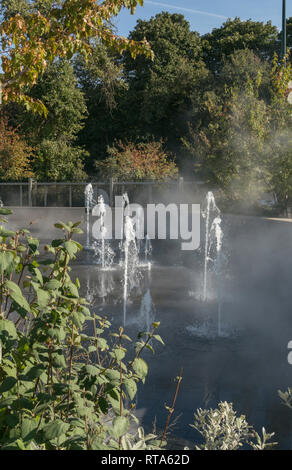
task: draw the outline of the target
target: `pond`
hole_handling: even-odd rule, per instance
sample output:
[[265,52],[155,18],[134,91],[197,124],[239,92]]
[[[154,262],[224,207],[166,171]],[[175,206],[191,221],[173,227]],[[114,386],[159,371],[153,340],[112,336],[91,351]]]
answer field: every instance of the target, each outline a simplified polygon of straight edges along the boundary
[[178,448],[185,442],[198,441],[199,435],[190,427],[195,409],[216,407],[219,401],[232,402],[238,413],[245,414],[249,423],[255,426],[258,432],[264,426],[268,432],[274,431],[281,449],[291,448],[291,430],[292,412],[282,404],[277,391],[284,390],[292,384],[292,369],[287,360],[288,352],[287,346],[292,337],[292,286],[291,279],[292,257],[292,224],[288,222],[249,217],[225,216],[223,220],[224,238],[224,266],[221,279],[222,287],[220,330],[218,326],[218,309],[217,274],[210,269],[207,299],[202,299],[204,260],[204,248],[190,252],[181,252],[178,241],[166,240],[153,241],[151,263],[137,267],[135,281],[128,289],[126,303],[124,297],[124,266],[116,264],[105,270],[95,263],[90,251],[81,255],[73,267],[71,276],[80,278],[83,294],[89,300],[92,311],[107,316],[115,328],[124,324],[127,333],[134,339],[139,331],[149,330],[152,321],[160,321],[159,333],[166,344],[155,343],[155,355],[146,350],[145,358],[149,365],[149,373],[145,385],[139,388],[136,405],[137,413],[146,429],[150,431],[155,419],[157,428],[163,428],[167,415],[165,404],[170,406],[176,385],[174,380],[182,367],[183,379],[175,408],[174,425],[171,431],[175,436]]

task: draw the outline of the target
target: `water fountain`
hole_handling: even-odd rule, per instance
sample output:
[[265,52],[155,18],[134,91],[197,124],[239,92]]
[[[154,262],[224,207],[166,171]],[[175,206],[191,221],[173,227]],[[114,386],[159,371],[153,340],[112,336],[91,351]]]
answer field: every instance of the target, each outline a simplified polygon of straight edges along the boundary
[[86,244],[84,248],[86,250],[92,250],[93,248],[90,244],[90,211],[94,203],[93,194],[93,188],[91,183],[90,183],[86,185],[84,193],[85,195],[85,199],[86,219]]
[[197,336],[212,338],[221,337],[226,335],[230,336],[230,332],[223,332],[222,324],[223,286],[223,262],[225,257],[222,251],[223,237],[223,231],[221,226],[222,222],[221,213],[215,202],[214,193],[208,192],[206,199],[206,209],[203,215],[205,218],[205,238],[204,255],[203,278],[203,291],[200,299],[205,302],[212,299],[212,292],[210,275],[212,271],[216,276],[216,280],[217,290],[216,294],[217,306],[217,326],[214,328],[213,322],[207,316],[202,323],[195,325],[189,325],[188,330]]
[[141,325],[144,329],[146,326],[146,331],[150,333],[151,327],[151,325],[154,320],[154,308],[152,300],[151,292],[150,288],[151,282],[151,273],[149,269],[147,276],[147,286],[146,291],[142,298],[140,309],[138,317],[142,324],[143,321],[143,325]]
[[86,292],[85,297],[87,302],[88,302],[92,305],[100,304],[104,306],[115,288],[115,283],[112,271],[103,270],[105,271],[98,270],[95,274],[93,280],[94,282],[90,283],[90,278],[87,271],[86,276]]
[[223,232],[221,226],[222,221],[220,215],[214,219],[211,227],[210,234],[214,233],[214,238],[216,242],[215,251],[216,249],[216,257],[214,261],[214,265],[217,279],[217,286],[218,308],[218,336],[221,336],[222,330],[222,248]]
[[215,218],[220,215],[220,211],[217,206],[215,200],[214,194],[208,191],[206,199],[206,210],[204,216],[206,220],[205,227],[205,237],[204,258],[204,262],[203,285],[203,293],[202,297],[203,301],[207,301],[208,274],[209,250],[210,241],[211,241],[210,221],[210,217],[215,214]]
[[124,259],[124,266],[123,289],[123,311],[124,327],[126,323],[127,300],[128,298],[128,288],[130,283],[134,278],[136,269],[138,262],[138,258],[136,242],[136,233],[134,227],[133,220],[130,216],[126,215],[124,219],[124,241],[123,245]]
[[147,264],[149,269],[151,268],[151,263],[149,260],[149,256],[151,255],[152,251],[152,246],[151,241],[148,235],[149,234],[146,234],[145,239],[144,260],[146,266]]
[[94,251],[99,263],[103,269],[108,268],[113,264],[115,254],[110,245],[110,242],[106,238],[107,230],[105,225],[106,211],[106,207],[103,196],[101,194],[98,198],[98,202],[94,209],[94,215],[100,215],[100,239],[94,242]]
[[142,207],[138,207],[136,213],[136,222],[135,226],[136,236],[137,242],[136,240],[137,246],[138,256],[140,256],[141,251],[142,247],[142,243],[141,242],[144,235],[144,213]]

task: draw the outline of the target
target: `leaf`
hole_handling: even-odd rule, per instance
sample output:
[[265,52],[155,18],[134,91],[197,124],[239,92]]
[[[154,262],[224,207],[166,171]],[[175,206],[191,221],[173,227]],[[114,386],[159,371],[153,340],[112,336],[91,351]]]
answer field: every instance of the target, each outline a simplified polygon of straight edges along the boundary
[[24,418],[22,419],[21,428],[21,433],[23,441],[31,439],[33,435],[33,431],[35,431],[37,426],[36,427],[36,423],[34,419]]
[[157,334],[153,335],[153,337],[163,345],[165,345],[165,344],[160,335],[155,335]]
[[46,308],[50,301],[51,296],[50,295],[47,291],[44,290],[39,288],[36,293],[37,293],[37,298],[38,304],[41,309]]
[[72,295],[76,298],[80,297],[79,296],[78,288],[76,286],[73,282],[70,282],[66,284],[66,286],[69,290],[71,294]]
[[55,248],[63,244],[64,243],[64,239],[56,239],[54,240],[53,240],[51,244],[53,248],[54,247]]
[[57,420],[50,423],[43,428],[44,438],[46,440],[50,440],[61,437],[61,436],[67,432],[70,426],[66,423],[60,420]]
[[0,269],[2,275],[6,269],[13,263],[14,259],[14,257],[12,253],[7,251],[5,252],[1,252],[0,255]]
[[125,355],[125,350],[122,348],[115,348],[113,351],[114,354],[118,362],[119,361],[120,361],[124,359]]
[[0,322],[0,338],[4,338],[8,336],[12,339],[16,339],[17,337],[17,331],[13,322],[9,320],[4,319],[6,320],[1,319]]
[[103,351],[109,348],[108,347],[107,341],[103,338],[98,338],[97,341],[97,345],[99,349],[100,347],[101,351]]
[[37,249],[39,245],[39,240],[36,238],[31,237],[28,239],[28,243],[29,247],[33,253],[36,252]]
[[148,366],[146,362],[142,359],[140,358],[136,358],[133,363],[133,368],[137,375],[143,380],[144,380],[147,375],[148,371]]
[[25,311],[30,312],[30,307],[27,301],[23,295],[18,285],[16,284],[12,281],[6,280],[5,284],[6,286],[10,291],[9,295],[19,306],[25,310]]
[[66,250],[71,258],[75,255],[78,250],[78,248],[76,244],[72,241],[66,241],[64,244],[64,246]]
[[40,365],[39,366],[35,366],[31,367],[27,373],[26,373],[25,377],[29,380],[33,380],[40,377],[44,372],[44,367]]
[[1,394],[11,389],[17,382],[16,378],[10,376],[5,378],[0,386],[0,392]]
[[84,369],[88,375],[93,376],[98,376],[100,374],[100,370],[95,366],[89,364],[84,367]]
[[59,281],[55,279],[50,280],[48,283],[47,282],[45,286],[47,290],[57,290],[61,287],[62,283]]
[[63,368],[65,369],[67,367],[65,359],[62,353],[59,354],[57,353],[53,355],[53,363],[54,367],[59,368]]
[[36,268],[34,268],[34,273],[41,286],[43,285],[43,279],[42,274],[40,270]]
[[13,231],[8,230],[6,229],[1,226],[0,227],[0,236],[3,237],[11,237],[15,236],[15,232]]
[[7,208],[0,207],[0,215],[8,215],[13,214],[13,211]]
[[107,414],[109,406],[108,407],[108,402],[102,397],[100,397],[98,401],[99,406],[103,414]]
[[105,371],[105,375],[111,382],[115,383],[120,381],[120,372],[116,370],[112,369],[109,369]]
[[113,421],[113,426],[112,433],[114,437],[118,439],[119,438],[127,432],[129,428],[129,419],[123,416],[117,416]]
[[123,383],[124,383],[125,388],[131,400],[133,400],[137,392],[137,386],[136,382],[132,379],[125,379]]

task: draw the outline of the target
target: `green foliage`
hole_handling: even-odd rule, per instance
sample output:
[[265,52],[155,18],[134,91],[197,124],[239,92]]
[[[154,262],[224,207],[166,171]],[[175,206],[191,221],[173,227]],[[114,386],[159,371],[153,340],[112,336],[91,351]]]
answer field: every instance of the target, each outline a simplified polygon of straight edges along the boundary
[[[158,324],[153,324],[152,331],[144,334],[144,340],[140,339],[132,358],[125,345],[131,341],[122,328],[116,333],[109,333],[110,321],[90,312],[86,301],[79,294],[79,280],[71,280],[69,261],[74,260],[82,245],[73,240],[73,236],[80,233],[79,224],[58,222],[54,225],[63,232],[63,237],[45,246],[45,256],[39,253],[39,241],[31,236],[27,230],[0,233],[0,267],[1,271],[0,300],[0,448],[17,450],[52,449],[134,449],[158,448],[156,435],[144,436],[143,430],[139,429],[137,435],[129,431],[131,422],[138,422],[133,413],[133,403],[137,390],[137,384],[146,378],[148,367],[140,355],[154,335]],[[8,212],[1,209],[3,215]]]
[[94,160],[99,160],[106,156],[106,147],[122,134],[125,128],[125,124],[129,110],[126,110],[123,101],[128,92],[128,87],[119,55],[115,53],[109,48],[97,41],[92,47],[92,55],[88,58],[87,62],[79,55],[74,61],[74,69],[86,101],[88,116],[85,123],[85,127],[79,133],[79,137],[78,142],[86,148],[90,153],[91,158],[87,160],[87,170],[93,172],[94,170]]
[[14,125],[26,140],[34,149],[34,159],[30,165],[36,179],[44,181],[56,181],[83,180],[87,177],[84,168],[84,161],[88,154],[84,149],[76,144],[77,134],[82,129],[84,120],[87,113],[84,95],[77,86],[77,79],[69,62],[64,60],[56,62],[48,67],[46,71],[38,80],[36,85],[31,89],[29,94],[32,98],[41,100],[45,105],[49,113],[46,119],[27,111],[22,107],[11,106],[6,107],[9,116]]
[[237,450],[244,445],[247,445],[254,450],[271,450],[277,443],[269,441],[275,434],[267,434],[264,428],[262,430],[263,438],[248,424],[244,415],[238,416],[234,410],[232,404],[225,402],[220,402],[218,408],[206,410],[198,409],[194,416],[194,424],[190,426],[200,433],[204,441],[200,446],[195,446],[195,450]]
[[292,169],[291,148],[291,107],[287,100],[288,84],[292,77],[291,68],[286,59],[280,64],[276,55],[273,66],[269,66],[261,61],[249,50],[235,52],[226,62],[218,77],[218,81],[214,88],[205,92],[200,107],[195,107],[188,139],[184,139],[184,144],[194,158],[196,171],[207,183],[222,189],[231,200],[242,199],[249,205],[255,202],[263,191],[270,191],[275,194],[280,207],[285,209],[291,199],[291,173]]
[[8,181],[10,180],[14,181],[21,180],[34,175],[31,169],[33,158],[33,149],[19,134],[16,129],[10,126],[8,120],[7,116],[0,115],[0,180]]
[[1,50],[1,98],[5,101],[13,101],[24,104],[27,108],[40,113],[47,114],[46,106],[39,100],[35,100],[27,95],[27,88],[35,84],[39,75],[43,73],[49,64],[54,62],[56,58],[64,58],[71,59],[76,53],[80,53],[87,58],[91,52],[90,40],[96,38],[120,53],[127,49],[135,56],[140,53],[151,55],[150,48],[146,41],[136,42],[120,37],[113,33],[110,24],[111,18],[118,15],[122,8],[127,8],[133,14],[137,5],[143,5],[143,0],[114,0],[110,2],[102,2],[88,1],[80,3],[73,0],[59,0],[55,2],[48,0],[34,0],[30,1],[14,1],[11,9],[6,1],[2,12],[4,14],[0,24]]
[[256,22],[251,19],[244,21],[237,17],[233,19],[229,19],[219,28],[214,28],[211,33],[206,34],[203,39],[205,40],[204,44],[205,52],[204,54],[207,65],[213,71],[218,72],[222,67],[224,57],[231,55],[237,50],[245,49],[249,49],[263,58],[272,58],[275,51],[278,47],[277,43],[278,35],[277,27],[272,25],[270,21],[265,24],[262,22]]
[[44,181],[81,181],[86,179],[86,175],[83,164],[84,156],[88,154],[81,148],[72,146],[62,137],[56,140],[52,139],[43,139],[37,148],[37,157],[35,165],[35,173],[39,180]]
[[57,139],[62,137],[70,142],[76,139],[76,135],[83,127],[87,112],[86,105],[83,93],[78,87],[77,78],[74,73],[73,68],[69,61],[63,60],[56,62],[48,67],[45,72],[39,79],[35,86],[31,89],[30,94],[34,99],[41,99],[47,108],[49,113],[47,119],[43,119],[40,127],[40,116],[34,116],[31,112],[26,118],[26,122],[27,132],[36,135],[36,139],[51,138]]
[[130,34],[130,38],[138,42],[145,37],[151,46],[154,56],[152,61],[144,57],[139,56],[135,61],[128,54],[124,54],[124,64],[129,88],[127,108],[130,112],[128,117],[129,127],[135,130],[135,135],[153,135],[158,138],[167,138],[170,143],[174,147],[178,145],[178,141],[185,129],[186,117],[190,107],[192,98],[196,97],[204,81],[209,74],[202,59],[202,42],[199,34],[190,30],[190,25],[182,15],[163,12],[147,21],[138,20],[136,27]]

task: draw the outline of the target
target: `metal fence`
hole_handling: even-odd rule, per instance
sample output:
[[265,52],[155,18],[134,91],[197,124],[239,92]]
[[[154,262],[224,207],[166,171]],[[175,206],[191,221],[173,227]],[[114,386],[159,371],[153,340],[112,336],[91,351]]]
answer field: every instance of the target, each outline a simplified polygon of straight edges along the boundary
[[[203,189],[203,183],[196,181],[186,181],[181,177],[177,180],[172,180],[163,182],[147,181],[138,182],[134,181],[115,181],[111,178],[107,181],[91,181],[96,200],[99,193],[107,192],[109,204],[113,205],[115,196],[120,195],[127,191],[130,201],[141,204],[165,202],[191,202],[190,198],[196,202]],[[84,191],[88,182],[37,182],[31,179],[27,182],[7,183],[0,183],[0,198],[5,206],[36,207],[84,207]]]

